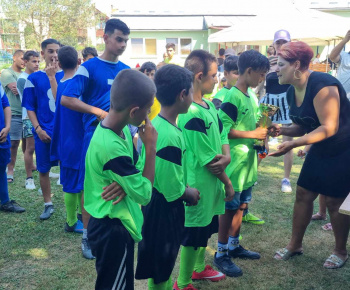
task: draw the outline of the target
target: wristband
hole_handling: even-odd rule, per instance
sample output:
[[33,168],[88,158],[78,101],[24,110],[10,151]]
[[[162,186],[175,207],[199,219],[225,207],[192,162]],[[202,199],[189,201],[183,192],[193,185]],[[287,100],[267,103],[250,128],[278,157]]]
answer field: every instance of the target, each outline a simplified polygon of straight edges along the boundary
[[36,126],[35,131],[37,131],[37,129],[40,125],[40,124]]

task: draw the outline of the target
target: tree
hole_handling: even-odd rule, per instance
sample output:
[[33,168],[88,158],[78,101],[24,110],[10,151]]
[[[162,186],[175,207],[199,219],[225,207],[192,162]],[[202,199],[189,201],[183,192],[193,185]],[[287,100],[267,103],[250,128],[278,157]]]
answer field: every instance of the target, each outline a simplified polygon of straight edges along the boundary
[[42,41],[47,38],[54,38],[66,45],[71,45],[77,47],[79,40],[87,41],[87,28],[95,25],[94,20],[94,13],[95,9],[90,0],[25,0],[1,0],[1,6],[6,18],[23,24],[24,29],[23,33],[25,38],[26,48],[39,49]]

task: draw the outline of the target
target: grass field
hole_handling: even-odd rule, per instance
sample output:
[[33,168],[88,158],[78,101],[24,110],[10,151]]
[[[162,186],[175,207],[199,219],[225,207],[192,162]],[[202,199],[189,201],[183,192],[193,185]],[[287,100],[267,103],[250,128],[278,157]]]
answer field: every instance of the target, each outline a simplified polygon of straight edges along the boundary
[[[194,285],[199,289],[329,289],[350,289],[350,268],[349,263],[339,270],[326,270],[321,266],[332,251],[333,243],[333,233],[323,231],[320,226],[326,222],[312,222],[308,229],[304,242],[304,255],[287,261],[274,261],[273,256],[274,251],[286,245],[291,233],[291,223],[296,181],[303,161],[296,157],[291,178],[294,192],[290,194],[284,194],[280,192],[280,182],[283,175],[283,165],[282,158],[266,158],[259,169],[259,183],[253,190],[253,200],[250,206],[251,212],[261,217],[266,221],[265,225],[259,226],[248,224],[244,224],[241,232],[243,236],[241,243],[246,248],[260,252],[262,257],[259,261],[235,261],[244,271],[243,277],[231,278],[216,283],[202,282],[195,282]],[[26,212],[22,214],[9,214],[0,212],[0,289],[93,289],[96,275],[93,261],[82,259],[80,245],[81,235],[64,233],[65,212],[61,187],[56,185],[56,179],[52,180],[53,201],[55,206],[55,212],[51,219],[43,222],[38,219],[43,209],[43,200],[36,190],[27,192],[24,187],[25,174],[22,154],[20,153],[16,167],[14,184],[9,185],[10,197],[26,208]],[[216,247],[217,235],[210,239],[206,257],[207,263],[211,264]],[[136,289],[147,289],[145,281],[135,281]],[[173,280],[178,276],[178,260],[173,273]],[[34,173],[35,183],[39,188],[38,175]]]

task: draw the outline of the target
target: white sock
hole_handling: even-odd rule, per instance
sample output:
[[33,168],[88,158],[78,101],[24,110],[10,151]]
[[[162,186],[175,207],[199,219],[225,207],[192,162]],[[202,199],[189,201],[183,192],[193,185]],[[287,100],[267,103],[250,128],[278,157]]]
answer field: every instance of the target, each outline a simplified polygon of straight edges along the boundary
[[82,239],[87,239],[87,229],[83,228],[83,235]]
[[43,204],[46,206],[53,205],[52,201],[49,202]]

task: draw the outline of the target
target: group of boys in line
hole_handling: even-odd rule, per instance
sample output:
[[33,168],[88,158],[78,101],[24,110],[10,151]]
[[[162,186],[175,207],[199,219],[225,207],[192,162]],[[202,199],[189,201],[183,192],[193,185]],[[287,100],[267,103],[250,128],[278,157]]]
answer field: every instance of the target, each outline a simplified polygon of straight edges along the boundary
[[[256,128],[256,122],[259,117],[258,100],[251,88],[263,81],[270,65],[266,57],[254,50],[244,52],[239,56],[227,56],[224,62],[224,73],[227,83],[212,102],[202,97],[212,92],[217,81],[218,64],[215,56],[204,50],[193,50],[186,59],[184,68],[174,64],[167,64],[158,69],[148,62],[137,72],[117,59],[125,50],[130,32],[126,24],[116,18],[107,21],[104,34],[105,50],[101,56],[92,58],[78,66],[78,53],[73,47],[60,45],[57,40],[47,39],[41,44],[42,56],[46,64],[45,71],[38,71],[38,55],[28,51],[24,55],[27,76],[25,82],[20,81],[22,105],[26,110],[33,129],[37,167],[45,204],[40,219],[47,220],[54,212],[49,175],[52,166],[60,164],[60,181],[63,187],[67,217],[65,231],[83,233],[82,248],[84,257],[90,259],[96,258],[96,289],[134,289],[134,244],[139,242],[135,279],[148,279],[148,289],[195,289],[191,280],[219,281],[227,277],[237,277],[244,274],[231,258],[260,259],[259,253],[247,250],[240,245],[240,231],[243,214],[252,198],[252,188],[257,179],[257,154],[253,147],[254,139],[267,139],[267,129]],[[3,109],[0,113],[0,182],[2,187],[6,182],[7,200],[0,196],[2,207],[9,202],[6,175],[6,166],[10,159],[9,131],[11,115],[6,95],[1,91]],[[219,271],[205,264],[205,250],[212,233],[218,233],[218,246],[212,262]],[[181,246],[179,275],[173,286],[171,275]],[[25,211],[15,202],[11,202],[13,211]]]

